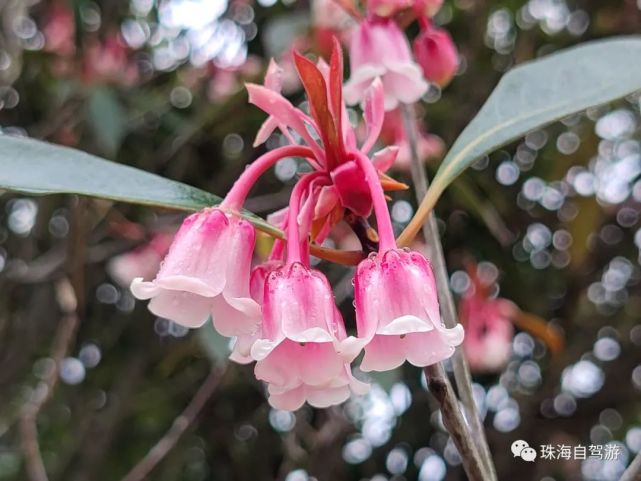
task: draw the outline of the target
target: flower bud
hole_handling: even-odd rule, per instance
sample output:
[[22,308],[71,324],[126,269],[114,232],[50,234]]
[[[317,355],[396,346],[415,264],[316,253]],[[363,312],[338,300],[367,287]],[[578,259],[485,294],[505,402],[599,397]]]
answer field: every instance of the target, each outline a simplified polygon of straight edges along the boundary
[[430,26],[423,29],[414,42],[414,51],[415,57],[422,69],[426,79],[442,87],[447,85],[455,74],[459,65],[458,51],[450,35],[446,30]]

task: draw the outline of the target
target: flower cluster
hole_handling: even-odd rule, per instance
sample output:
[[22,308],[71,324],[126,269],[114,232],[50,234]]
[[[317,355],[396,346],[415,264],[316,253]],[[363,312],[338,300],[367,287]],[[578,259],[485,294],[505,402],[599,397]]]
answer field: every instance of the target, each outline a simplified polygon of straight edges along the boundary
[[[374,80],[378,78],[382,79],[385,95],[385,110],[389,111],[398,107],[400,103],[411,104],[420,99],[427,91],[429,81],[441,87],[448,84],[458,69],[458,52],[448,32],[434,25],[431,19],[441,7],[442,0],[375,0],[368,2],[367,18],[352,33],[349,51],[350,55],[351,77],[345,87],[345,98],[348,103],[355,104],[362,101],[364,93]],[[413,52],[403,30],[395,18],[410,10],[418,20],[420,32],[413,42]]]
[[[221,204],[189,216],[183,223],[154,281],[134,280],[131,287],[137,298],[150,299],[149,310],[188,327],[198,327],[210,318],[220,334],[237,338],[231,357],[236,362],[255,362],[255,376],[266,383],[271,406],[294,411],[305,402],[320,408],[345,401],[351,393],[363,393],[368,386],[353,377],[350,365],[364,349],[361,371],[385,371],[407,362],[423,367],[449,357],[464,338],[462,326],[446,330],[440,318],[436,287],[430,264],[420,253],[397,248],[384,192],[402,186],[383,173],[394,161],[399,149],[391,146],[370,155],[383,126],[386,78],[378,76],[366,87],[361,84],[366,133],[361,143],[349,122],[343,99],[343,63],[340,45],[335,40],[330,62],[315,63],[296,53],[293,59],[308,100],[309,114],[295,107],[280,94],[282,83],[281,70],[275,62],[270,63],[264,85],[248,84],[249,101],[270,115],[257,134],[255,145],[261,145],[277,128],[291,144],[266,152],[243,172]],[[356,333],[350,334],[335,303],[330,283],[323,273],[310,265],[310,243],[321,244],[346,213],[366,220],[374,212],[378,231],[378,249],[358,264],[355,276]],[[292,192],[288,208],[276,217],[277,226],[286,232],[286,240],[276,240],[268,261],[251,268],[256,235],[253,225],[239,215],[243,204],[257,178],[284,157],[305,158],[312,171],[301,175]]]

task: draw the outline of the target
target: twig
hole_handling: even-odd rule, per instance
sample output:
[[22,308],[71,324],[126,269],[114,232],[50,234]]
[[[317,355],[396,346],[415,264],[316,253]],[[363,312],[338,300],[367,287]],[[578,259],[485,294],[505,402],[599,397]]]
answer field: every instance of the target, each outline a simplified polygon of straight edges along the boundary
[[466,422],[459,408],[458,402],[441,362],[424,368],[428,388],[439,403],[443,422],[459,452],[465,471],[470,481],[488,481],[489,478],[485,475],[485,470],[478,452],[476,441],[469,433]]
[[[457,348],[453,356],[452,363],[456,385],[474,438],[478,444],[479,451],[486,476],[485,481],[495,481],[497,477],[485,435],[481,419],[474,400],[471,383],[471,377],[468,366],[461,349]],[[436,219],[432,212],[424,224],[423,229],[430,260],[433,266],[439,295],[441,310],[445,325],[449,328],[455,327],[458,322],[458,318],[453,298],[449,286],[449,279]],[[412,105],[404,105],[402,111],[404,126],[407,133],[412,158],[411,171],[417,198],[419,203],[426,194],[428,185],[427,177],[418,155],[417,144],[417,132]]]
[[28,477],[32,481],[47,481],[48,479],[42,458],[38,440],[37,417],[41,409],[51,397],[58,380],[60,367],[75,336],[79,320],[76,312],[77,306],[76,294],[69,280],[65,278],[56,284],[56,297],[62,311],[63,316],[56,333],[51,352],[51,357],[54,362],[52,369],[47,372],[44,378],[36,387],[29,401],[22,407],[19,418],[19,429]]
[[623,474],[619,481],[641,481],[641,451],[636,456]]
[[179,416],[175,418],[170,428],[164,435],[149,451],[144,458],[133,467],[122,479],[122,481],[141,481],[160,463],[177,443],[186,430],[190,427],[205,405],[214,393],[220,383],[222,377],[226,371],[226,367],[221,368],[213,367],[211,371],[186,408]]

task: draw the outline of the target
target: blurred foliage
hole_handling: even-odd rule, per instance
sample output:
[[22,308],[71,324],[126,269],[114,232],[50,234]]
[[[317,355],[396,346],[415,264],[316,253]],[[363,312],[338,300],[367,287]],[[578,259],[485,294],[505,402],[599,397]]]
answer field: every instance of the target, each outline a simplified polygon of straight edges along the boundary
[[[566,349],[553,358],[542,342],[521,331],[514,338],[512,359],[502,373],[474,377],[500,479],[545,480],[616,480],[632,453],[641,449],[641,270],[640,266],[641,146],[639,99],[635,97],[571,117],[477,162],[441,199],[438,208],[453,289],[460,294],[466,286],[465,259],[479,261],[502,295],[565,331]],[[259,80],[269,55],[280,56],[288,47],[315,48],[304,34],[310,25],[307,2],[193,2],[136,0],[70,1],[0,0],[0,127],[5,134],[26,135],[79,148],[223,195],[246,164],[260,154],[250,144],[265,115],[249,104],[241,82]],[[4,194],[0,203],[0,480],[26,480],[17,422],[18,414],[50,367],[51,342],[62,318],[54,293],[54,281],[69,276],[79,293],[81,325],[61,372],[61,382],[38,418],[40,441],[50,480],[119,480],[169,428],[207,376],[211,362],[223,363],[228,344],[210,332],[192,333],[152,315],[106,272],[109,260],[142,244],[156,232],[174,228],[181,219],[174,213],[72,197],[33,198]],[[232,365],[198,420],[148,479],[158,480],[338,480],[384,479],[432,481],[465,479],[418,370],[409,366],[375,377],[371,395],[322,412],[306,408],[292,414],[270,410],[249,366]],[[422,112],[430,131],[451,145],[505,71],[515,64],[589,39],[639,32],[641,12],[634,0],[498,0],[449,0],[436,19],[452,32],[464,60],[459,74],[446,90],[430,89]],[[534,446],[620,443],[623,455],[617,462],[543,461],[531,465],[512,458],[509,447],[518,438]],[[284,206],[296,167],[284,163],[265,176],[247,207],[261,215]],[[338,265],[325,267],[343,307],[351,306],[351,273]],[[396,228],[402,230],[412,193],[394,194]],[[207,6],[180,20],[170,9],[181,3]],[[298,102],[303,97],[294,84],[289,94]],[[409,182],[409,173],[399,170],[394,176]]]

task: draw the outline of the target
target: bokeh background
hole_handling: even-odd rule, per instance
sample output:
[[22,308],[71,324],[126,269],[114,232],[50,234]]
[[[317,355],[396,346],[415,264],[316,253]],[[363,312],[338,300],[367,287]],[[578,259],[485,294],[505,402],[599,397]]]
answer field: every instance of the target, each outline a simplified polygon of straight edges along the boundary
[[[501,480],[615,481],[641,446],[641,135],[638,96],[563,120],[479,161],[450,188],[437,207],[454,292],[460,295],[470,286],[464,263],[474,260],[495,293],[548,321],[565,334],[565,348],[555,356],[538,337],[517,329],[509,363],[501,372],[474,376],[474,387]],[[320,5],[302,0],[59,0],[0,0],[0,130],[4,135],[24,135],[74,147],[223,195],[244,166],[262,152],[251,144],[265,114],[248,104],[243,82],[260,80],[271,55],[287,66],[291,48],[323,53],[326,17]],[[198,390],[213,364],[223,366],[229,345],[209,329],[193,332],[150,314],[123,286],[112,259],[176,228],[182,217],[178,214],[69,196],[31,198],[0,192],[0,480],[27,480],[17,421],[23,407],[41,394],[37,388],[51,370],[52,341],[65,318],[55,294],[63,279],[71,279],[78,295],[80,325],[72,335],[55,390],[38,417],[39,440],[50,479],[69,481],[119,480],[162,437]],[[158,480],[309,480],[436,481],[465,479],[458,455],[441,423],[420,370],[409,366],[372,377],[372,393],[327,411],[304,408],[294,414],[270,409],[250,366],[230,365],[195,423],[147,479]],[[430,88],[421,109],[428,131],[449,145],[483,103],[503,72],[514,64],[591,39],[638,32],[641,27],[641,3],[633,0],[498,0],[456,0],[448,1],[435,20],[451,32],[463,56],[459,73],[447,89]],[[578,445],[617,443],[621,453],[618,461],[561,460],[526,463],[512,457],[509,445],[518,438],[531,444]],[[262,215],[284,206],[299,164],[287,158],[263,179],[247,207]],[[333,283],[348,324],[352,325],[351,270],[338,266],[323,266]],[[399,232],[413,213],[412,192],[394,193],[391,212]],[[294,75],[286,78],[287,94],[297,103],[303,99]],[[409,182],[409,172],[399,165],[393,176]],[[433,173],[438,157],[427,166]]]

